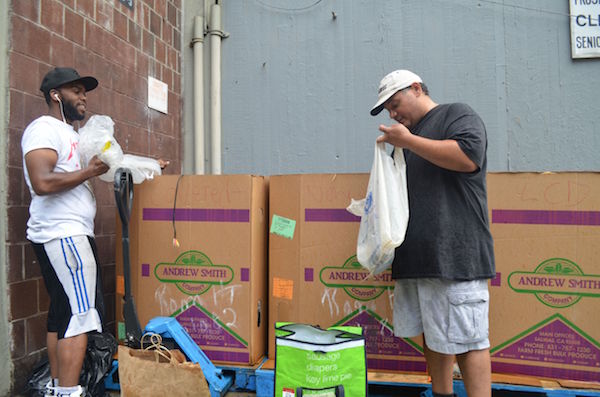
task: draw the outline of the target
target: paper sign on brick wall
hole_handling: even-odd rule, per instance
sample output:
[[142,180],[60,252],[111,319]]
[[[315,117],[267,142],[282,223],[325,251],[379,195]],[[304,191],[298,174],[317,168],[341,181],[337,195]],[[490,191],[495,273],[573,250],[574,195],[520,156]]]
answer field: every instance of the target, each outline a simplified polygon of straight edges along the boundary
[[168,85],[159,80],[156,79],[149,76],[148,79],[148,106],[151,108],[159,111],[166,114],[168,113]]

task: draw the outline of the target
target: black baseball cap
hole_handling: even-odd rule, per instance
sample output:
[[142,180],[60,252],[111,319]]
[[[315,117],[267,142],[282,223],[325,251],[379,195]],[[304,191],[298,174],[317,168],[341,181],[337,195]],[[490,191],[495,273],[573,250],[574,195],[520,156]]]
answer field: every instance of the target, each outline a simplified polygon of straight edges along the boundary
[[55,89],[69,83],[80,82],[85,87],[86,91],[90,91],[96,88],[98,84],[98,82],[96,78],[89,76],[82,77],[75,69],[66,67],[56,67],[48,72],[44,77],[40,87],[40,89],[44,94],[48,93],[51,89]]

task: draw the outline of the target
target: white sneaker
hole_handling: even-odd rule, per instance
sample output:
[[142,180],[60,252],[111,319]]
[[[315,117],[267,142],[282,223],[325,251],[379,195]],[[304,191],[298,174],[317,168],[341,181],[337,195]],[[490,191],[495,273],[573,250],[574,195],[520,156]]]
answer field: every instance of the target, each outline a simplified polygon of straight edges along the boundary
[[48,383],[45,386],[44,393],[44,397],[55,397],[56,395],[55,388],[53,385],[53,381],[51,378]]
[[86,396],[85,390],[82,386],[78,385],[76,390],[69,393],[58,392],[57,391],[55,395],[58,397],[82,397]]

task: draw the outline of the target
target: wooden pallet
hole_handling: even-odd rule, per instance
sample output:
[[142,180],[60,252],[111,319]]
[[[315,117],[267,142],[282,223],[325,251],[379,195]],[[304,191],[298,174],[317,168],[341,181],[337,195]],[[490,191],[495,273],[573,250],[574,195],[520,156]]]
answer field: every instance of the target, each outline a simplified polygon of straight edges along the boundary
[[[550,380],[524,376],[493,374],[492,379],[493,396],[506,397],[600,397],[600,383],[591,382],[561,381]],[[385,396],[406,397],[418,396],[423,392],[431,391],[430,379],[427,375],[415,374],[391,373],[368,371],[369,397]],[[274,359],[264,361],[260,368],[256,370],[256,397],[273,397],[274,383]],[[467,397],[463,381],[457,378],[454,382],[454,390],[458,397]]]
[[[600,397],[600,382],[586,382],[543,379],[525,376],[492,374],[492,396],[497,397]],[[431,388],[430,379],[427,375],[417,374],[391,373],[368,371],[369,397],[418,397],[422,392],[429,393]],[[234,384],[230,391],[235,392],[243,391],[261,397],[273,397],[274,385],[274,360],[263,359],[259,364],[252,366],[217,366],[224,371],[234,374]],[[116,361],[105,383],[107,390],[119,390],[119,385],[114,380],[113,374],[116,369]],[[467,397],[463,382],[459,379],[454,380],[454,390],[458,397]]]

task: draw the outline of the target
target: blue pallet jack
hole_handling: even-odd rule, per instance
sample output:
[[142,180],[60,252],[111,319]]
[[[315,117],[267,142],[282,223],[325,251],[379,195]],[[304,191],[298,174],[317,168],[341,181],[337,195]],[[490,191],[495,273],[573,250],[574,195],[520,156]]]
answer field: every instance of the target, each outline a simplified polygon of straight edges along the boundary
[[[125,343],[129,348],[141,348],[142,333],[133,297],[131,293],[131,268],[129,250],[129,223],[133,201],[133,179],[130,169],[120,168],[115,171],[114,188],[116,202],[122,226],[123,269],[124,283],[123,313],[125,325]],[[226,374],[214,365],[175,318],[167,317],[157,317],[150,320],[144,329],[145,333],[149,332],[161,335],[162,339],[183,352],[189,361],[199,364],[208,383],[211,397],[223,397],[233,384],[233,375]],[[117,371],[118,364],[114,365],[109,378]]]
[[184,328],[179,324],[175,318],[169,317],[155,317],[149,321],[144,331],[160,334],[163,339],[166,338],[172,339],[191,362],[198,363],[202,370],[208,383],[211,397],[223,397],[233,383],[233,375],[224,374],[221,369],[217,368],[193,340]]

